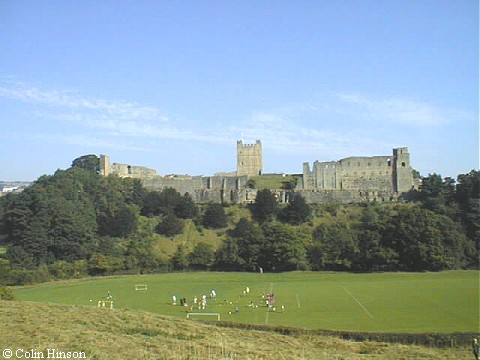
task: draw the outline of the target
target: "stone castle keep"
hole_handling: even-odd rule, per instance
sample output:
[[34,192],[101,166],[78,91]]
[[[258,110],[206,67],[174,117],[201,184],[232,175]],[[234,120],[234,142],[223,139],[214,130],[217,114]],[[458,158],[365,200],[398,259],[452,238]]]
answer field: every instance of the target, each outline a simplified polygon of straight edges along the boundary
[[[410,156],[406,147],[393,149],[392,155],[367,157],[351,157],[335,161],[323,162],[315,161],[311,169],[309,163],[303,163],[303,174],[298,176],[297,186],[293,190],[273,189],[280,202],[287,202],[293,193],[298,193],[310,203],[330,202],[335,201],[340,202],[385,201],[398,199],[403,194],[416,187],[413,177],[413,172],[410,162]],[[109,156],[100,155],[100,174],[106,176],[113,174],[122,177],[130,177],[140,179],[146,189],[159,191],[169,187],[173,188],[183,194],[189,193],[197,203],[249,203],[254,201],[257,190],[249,188],[248,183],[249,178],[256,176],[262,176],[263,169],[261,140],[257,140],[255,144],[245,144],[241,141],[237,141],[237,172],[217,174],[213,176],[199,176],[177,175],[159,176],[155,170],[144,167],[125,164],[110,163]]]

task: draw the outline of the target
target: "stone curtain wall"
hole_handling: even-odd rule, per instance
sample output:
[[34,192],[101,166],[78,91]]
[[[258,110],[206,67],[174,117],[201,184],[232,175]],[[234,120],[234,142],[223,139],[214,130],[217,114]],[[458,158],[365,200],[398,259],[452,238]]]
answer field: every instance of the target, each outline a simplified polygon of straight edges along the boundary
[[304,163],[303,180],[298,188],[304,190],[334,190],[391,193],[397,192],[399,193],[409,191],[413,186],[413,175],[409,160],[408,148],[394,149],[392,156],[354,157],[347,158],[334,162],[321,162],[315,161],[311,170],[308,163]]
[[[301,194],[308,203],[336,202],[345,203],[368,201],[389,201],[398,199],[402,194],[414,188],[413,173],[407,148],[394,148],[391,156],[351,157],[337,161],[323,162],[315,161],[311,170],[308,162],[303,164],[303,176],[299,181],[294,191],[272,190],[277,195],[279,202],[287,202],[293,192]],[[241,140],[237,142],[237,175],[226,174],[211,176],[195,176],[181,175],[161,176],[157,175],[155,170],[144,167],[124,164],[110,164],[108,156],[100,155],[100,174],[104,175],[115,174],[121,177],[139,178],[148,191],[160,191],[166,188],[173,188],[182,194],[189,193],[196,203],[251,203],[255,200],[257,190],[247,188],[247,182],[250,176],[258,175],[262,170],[262,156],[261,143],[258,139],[256,144],[243,144]]]

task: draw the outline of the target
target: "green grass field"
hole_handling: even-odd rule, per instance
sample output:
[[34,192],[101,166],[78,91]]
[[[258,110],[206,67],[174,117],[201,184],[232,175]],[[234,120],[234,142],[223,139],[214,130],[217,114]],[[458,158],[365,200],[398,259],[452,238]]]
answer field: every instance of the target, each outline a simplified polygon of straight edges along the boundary
[[[221,320],[257,324],[282,325],[313,329],[345,330],[383,332],[454,332],[479,331],[479,271],[455,271],[436,273],[403,273],[363,274],[300,272],[273,274],[229,273],[183,273],[137,276],[127,276],[56,282],[15,289],[15,295],[21,300],[91,306],[96,306],[98,300],[105,299],[108,290],[113,296],[115,309],[143,310],[154,313],[186,318],[186,309],[180,305],[172,306],[172,296],[185,297],[190,305],[194,296],[208,295],[213,288],[217,294],[217,300],[208,299],[206,313],[220,313]],[[276,311],[268,310],[260,295],[275,292]],[[135,291],[135,284],[148,284],[148,291]],[[248,286],[251,290],[247,297],[242,291]],[[254,308],[247,306],[251,302],[259,306]],[[206,320],[213,320],[213,317],[200,317]],[[286,310],[281,311],[282,304]]]

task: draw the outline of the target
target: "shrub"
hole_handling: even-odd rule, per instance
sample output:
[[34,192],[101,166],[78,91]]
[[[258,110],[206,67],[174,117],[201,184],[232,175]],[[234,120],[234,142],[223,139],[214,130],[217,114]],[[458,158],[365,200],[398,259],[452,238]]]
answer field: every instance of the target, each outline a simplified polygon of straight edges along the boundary
[[10,288],[6,287],[0,287],[0,300],[14,300],[14,296],[13,292]]

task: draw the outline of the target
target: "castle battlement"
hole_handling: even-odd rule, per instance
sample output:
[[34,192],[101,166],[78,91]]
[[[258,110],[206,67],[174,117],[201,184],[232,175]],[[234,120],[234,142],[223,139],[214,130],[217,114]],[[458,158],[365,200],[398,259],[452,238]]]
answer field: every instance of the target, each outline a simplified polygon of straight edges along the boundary
[[[394,148],[391,155],[364,157],[348,157],[336,161],[314,162],[312,168],[308,162],[303,162],[303,175],[299,178],[296,188],[292,190],[276,190],[280,202],[287,202],[292,192],[300,194],[310,203],[314,203],[334,201],[343,202],[377,201],[392,200],[399,198],[403,194],[418,186],[413,178],[413,170],[410,164],[410,155],[407,147]],[[259,139],[253,144],[245,144],[240,140],[237,140],[237,171],[233,173],[218,173],[213,176],[170,175],[158,176],[155,170],[144,167],[125,164],[110,163],[109,156],[100,155],[100,174],[106,176],[113,174],[122,177],[137,178],[141,180],[144,187],[151,191],[160,191],[166,188],[173,188],[183,194],[189,193],[197,203],[249,203],[255,200],[257,190],[248,188],[248,177],[262,175],[262,144]]]
[[242,175],[253,176],[261,175],[263,171],[263,162],[262,145],[260,140],[256,140],[256,144],[244,144],[242,140],[238,140],[237,143],[237,175],[240,176]]

